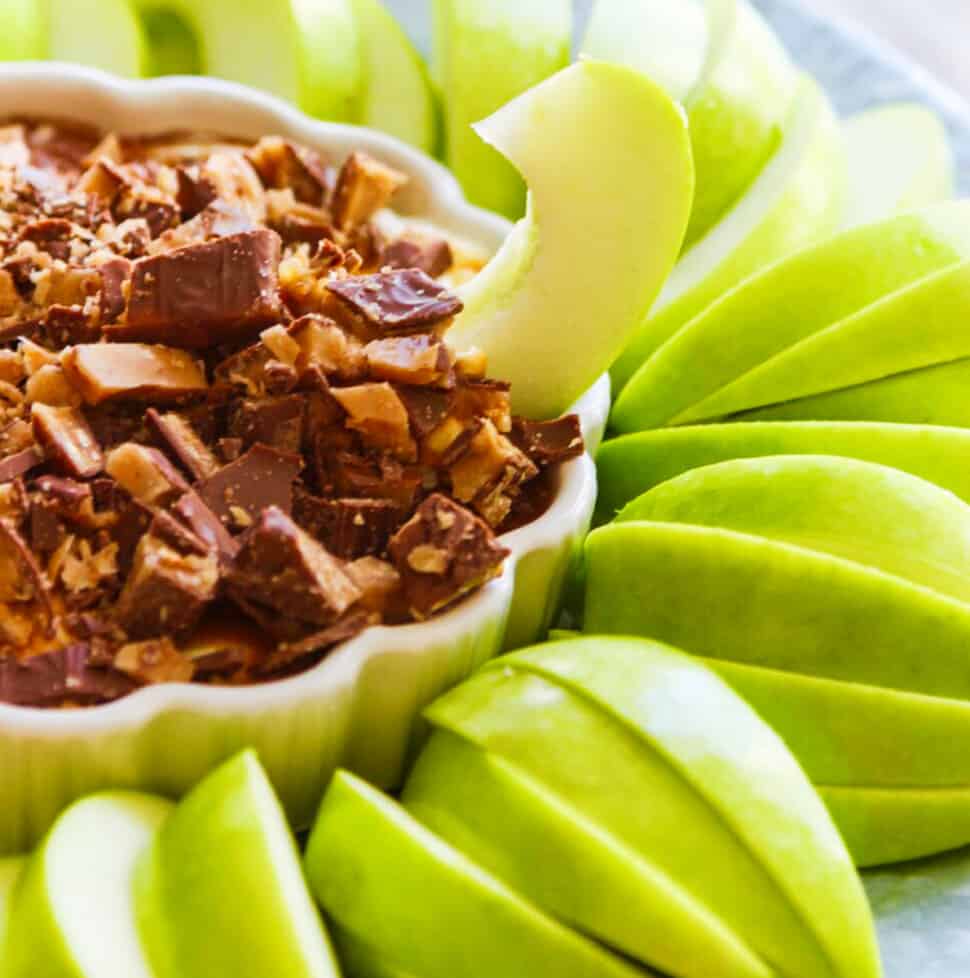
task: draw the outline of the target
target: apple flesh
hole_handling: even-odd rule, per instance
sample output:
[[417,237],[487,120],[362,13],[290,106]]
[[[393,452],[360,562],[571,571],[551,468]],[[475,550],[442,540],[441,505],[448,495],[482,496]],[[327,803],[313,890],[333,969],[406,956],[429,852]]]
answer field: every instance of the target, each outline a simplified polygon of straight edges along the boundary
[[600,495],[597,505],[597,524],[608,522],[627,504],[652,488],[694,469],[735,459],[787,455],[826,455],[863,460],[896,468],[938,485],[970,504],[970,430],[951,427],[863,422],[800,422],[750,423],[738,422],[647,431],[614,439],[602,445],[596,457]]
[[483,137],[515,163],[531,187],[529,215],[514,229],[495,259],[462,290],[466,306],[451,334],[455,345],[480,347],[487,353],[491,372],[511,382],[516,412],[535,417],[557,416],[576,400],[606,369],[647,312],[676,260],[688,219],[693,185],[688,133],[682,113],[662,90],[629,68],[588,61],[572,66],[515,100],[478,128]]
[[702,656],[840,680],[953,698],[970,698],[970,606],[864,565],[782,543],[719,529],[674,524],[626,523],[602,527],[589,536],[586,547],[586,629],[595,633],[649,636]]
[[100,68],[122,76],[136,78],[142,75],[149,62],[144,32],[129,0],[46,0],[44,34],[43,57],[59,61],[76,62]]
[[356,939],[335,926],[331,925],[331,933],[346,978],[420,978],[416,974],[409,973],[386,962],[364,942]]
[[937,113],[917,103],[900,103],[881,106],[862,112],[845,120],[842,127],[848,167],[848,193],[844,222],[846,227],[870,223],[891,215],[952,197],[955,191],[955,161],[945,125]]
[[669,340],[642,365],[618,398],[611,423],[618,432],[638,431],[667,424],[682,424],[726,414],[749,402],[741,400],[749,376],[790,349],[933,274],[956,266],[970,256],[970,202],[948,203],[845,233],[775,264],[726,294]]
[[324,910],[348,936],[364,944],[372,956],[420,978],[494,978],[530,978],[547,973],[562,978],[632,978],[643,973],[556,922],[419,824],[395,802],[346,772],[338,772],[325,797],[305,855],[309,883]]
[[139,936],[133,898],[133,873],[138,860],[173,809],[170,802],[151,796],[121,792],[91,796],[73,805],[60,818],[28,862],[14,896],[10,919],[4,978],[154,978]]
[[25,859],[21,857],[7,857],[0,860],[0,975],[6,975],[5,965],[6,959],[5,949],[8,933],[8,922],[12,897],[24,867]]
[[208,978],[218,975],[253,978],[284,974],[290,978],[339,978],[338,966],[303,878],[297,849],[279,802],[254,753],[248,750],[209,775],[181,802],[142,857],[136,872],[136,893],[139,922],[155,978]]
[[654,351],[726,292],[758,270],[835,232],[841,219],[844,181],[844,160],[836,120],[826,97],[810,79],[803,78],[784,127],[781,145],[746,193],[713,229],[684,253],[665,285],[649,318],[643,322],[611,370],[616,391],[620,391]]
[[[523,214],[526,198],[525,186],[512,161],[503,158],[501,146],[493,148],[486,135],[472,126],[568,65],[572,32],[572,4],[567,0],[544,0],[540,3],[523,3],[518,0],[491,0],[486,5],[477,0],[434,0],[434,56],[432,70],[442,100],[444,129],[444,160],[461,182],[470,201],[516,220]],[[555,156],[564,161],[572,149],[563,144]]]

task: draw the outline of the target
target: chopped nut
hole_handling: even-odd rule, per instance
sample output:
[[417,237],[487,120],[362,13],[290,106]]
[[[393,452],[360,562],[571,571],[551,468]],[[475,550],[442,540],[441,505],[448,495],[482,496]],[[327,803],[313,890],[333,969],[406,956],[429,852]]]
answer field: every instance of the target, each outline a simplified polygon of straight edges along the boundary
[[113,478],[138,501],[148,506],[165,506],[188,490],[189,486],[165,455],[156,449],[129,442],[120,446],[109,453],[105,467],[108,474]]
[[301,373],[312,367],[319,367],[327,377],[333,376],[346,381],[353,381],[361,378],[365,372],[366,364],[362,346],[357,339],[343,331],[336,323],[318,316],[310,315],[299,320],[290,328],[290,335],[300,348],[297,367]]
[[94,553],[88,540],[81,540],[65,554],[60,569],[60,576],[68,590],[74,593],[98,589],[104,580],[113,578],[118,572],[117,558],[118,546],[112,542]]
[[414,461],[418,455],[416,445],[410,434],[408,414],[401,400],[388,383],[371,383],[348,388],[334,388],[332,394],[348,414],[347,426],[360,432],[367,444],[376,449],[387,451],[403,461]]
[[104,462],[103,454],[85,418],[77,409],[69,407],[53,407],[35,402],[31,411],[34,435],[50,463],[72,478],[91,478],[101,472]]
[[452,358],[446,345],[428,335],[394,337],[371,342],[364,349],[370,374],[376,379],[417,386],[447,385],[451,376]]
[[270,351],[276,359],[290,366],[295,365],[301,353],[301,348],[298,342],[294,340],[283,326],[277,325],[260,333],[260,340]]
[[168,682],[185,683],[192,681],[195,672],[195,666],[192,660],[180,653],[169,637],[127,644],[116,653],[114,660],[114,668],[145,684],[170,683]]
[[423,574],[444,574],[448,569],[450,562],[449,554],[445,551],[427,544],[419,544],[408,554],[407,563],[412,569]]
[[381,163],[364,153],[356,152],[347,159],[341,169],[334,194],[332,209],[337,227],[343,230],[355,228],[370,220],[376,212],[387,205],[392,197],[408,180],[405,175]]
[[361,592],[360,605],[370,611],[386,614],[399,599],[401,591],[401,577],[391,563],[372,556],[365,556],[346,565],[345,572]]

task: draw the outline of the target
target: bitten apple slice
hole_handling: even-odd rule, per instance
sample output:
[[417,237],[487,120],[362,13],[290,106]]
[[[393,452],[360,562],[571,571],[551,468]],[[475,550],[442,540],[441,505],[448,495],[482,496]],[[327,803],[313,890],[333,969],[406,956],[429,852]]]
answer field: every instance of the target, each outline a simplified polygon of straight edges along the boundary
[[677,523],[718,528],[782,542],[861,563],[964,602],[970,602],[970,506],[940,487],[894,468],[848,458],[789,455],[772,458],[738,459],[694,470],[662,484],[630,503],[617,517],[617,522]]
[[360,124],[382,130],[407,142],[430,154],[436,150],[438,133],[438,113],[426,66],[399,23],[380,0],[353,0],[353,8],[356,16],[362,63],[363,88],[357,120]]
[[656,351],[639,369],[618,398],[611,421],[616,431],[627,432],[709,418],[737,401],[718,405],[720,392],[784,351],[917,282],[970,257],[970,202],[942,204],[845,233],[781,261],[752,277],[705,310]]
[[862,112],[845,120],[842,127],[848,167],[848,188],[844,226],[851,227],[876,221],[891,215],[953,197],[955,190],[955,162],[947,131],[939,115],[925,106],[914,103],[893,103]]
[[708,664],[779,733],[819,790],[858,866],[871,866],[916,859],[970,844],[970,760],[965,747],[970,735],[970,703],[930,697],[710,660]]
[[137,78],[143,74],[148,62],[148,56],[145,35],[129,0],[46,0],[46,4],[38,4],[42,18],[43,57],[54,60],[80,63],[100,68],[127,77]]
[[[880,972],[868,910],[848,855],[818,798],[780,739],[720,679],[689,656],[653,642],[589,638],[543,646],[504,658],[430,708],[427,715],[434,725],[485,750],[525,774],[606,837],[622,843],[685,890],[758,951],[774,974],[874,976]],[[540,810],[508,793],[494,799],[491,818],[468,801],[459,772],[433,779],[438,762],[429,762],[420,791],[422,817],[433,812],[439,831],[450,832],[515,876],[531,889],[561,903],[583,898],[569,893],[569,870],[578,863],[584,876],[594,880],[601,848],[576,848],[561,868],[560,894],[554,880],[530,881],[519,866],[515,828],[521,815],[527,822]],[[680,960],[667,965],[674,974],[685,974],[684,963],[700,964],[687,932]],[[647,889],[639,900],[641,914],[651,905]],[[609,888],[587,897],[609,901]],[[678,916],[675,908],[654,907],[655,912]],[[668,948],[677,940],[669,934],[663,942]],[[550,823],[550,832],[569,832]]]
[[10,913],[12,897],[24,867],[26,860],[20,857],[7,857],[0,860],[0,974],[6,975],[6,955],[5,951],[8,934],[8,924]]
[[451,335],[455,344],[481,347],[488,355],[491,373],[511,381],[516,411],[536,418],[559,415],[603,373],[647,312],[676,260],[688,218],[693,184],[687,128],[682,112],[660,88],[629,68],[588,61],[572,66],[514,101],[478,127],[481,134],[517,165],[530,184],[530,214],[515,227],[497,257],[463,289],[466,306]]
[[[470,201],[517,220],[523,213],[527,193],[521,177],[502,155],[504,147],[491,147],[488,135],[472,125],[566,66],[569,61],[573,16],[570,0],[547,0],[525,3],[515,0],[491,0],[486,5],[477,0],[434,0],[434,56],[432,70],[442,101],[444,129],[444,159],[461,182]],[[559,155],[566,156],[569,151],[563,143]]]
[[642,972],[559,924],[419,824],[395,802],[346,772],[338,772],[324,799],[306,854],[306,867],[313,891],[328,916],[373,954],[423,978],[531,978],[545,974],[566,978],[634,978]]
[[297,849],[279,802],[254,752],[246,751],[207,777],[182,801],[142,857],[136,873],[138,917],[155,978],[212,978],[217,975],[251,978],[279,975],[291,978],[339,978],[339,969],[302,875]]
[[970,430],[951,427],[861,422],[801,422],[739,423],[662,429],[625,436],[606,442],[596,455],[600,493],[597,507],[598,523],[610,521],[628,503],[662,483],[697,468],[735,459],[785,455],[825,455],[853,458],[894,467],[938,485],[970,504]]
[[594,633],[649,636],[705,657],[763,666],[797,673],[933,695],[970,699],[970,605],[881,571],[826,554],[726,530],[685,525],[636,522],[605,526],[591,533],[586,546],[586,629]]
[[778,38],[746,0],[597,0],[580,50],[589,57],[629,65],[662,85],[688,112],[697,186],[685,245],[690,246],[708,231],[746,191],[776,149],[797,87],[798,75]]
[[844,157],[835,118],[827,99],[814,82],[804,76],[785,125],[781,145],[745,194],[716,226],[684,253],[663,289],[648,319],[640,327],[611,371],[618,392],[658,347],[735,285],[758,270],[835,232],[841,219],[844,190]]
[[73,805],[61,816],[29,861],[13,898],[4,978],[154,978],[137,930],[134,903],[133,878],[136,863],[172,810],[171,802],[152,796],[120,792],[92,796]]

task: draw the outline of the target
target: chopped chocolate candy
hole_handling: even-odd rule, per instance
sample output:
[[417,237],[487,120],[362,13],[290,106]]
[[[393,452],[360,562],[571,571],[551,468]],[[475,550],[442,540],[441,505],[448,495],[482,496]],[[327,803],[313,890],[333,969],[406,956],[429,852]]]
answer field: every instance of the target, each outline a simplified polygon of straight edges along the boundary
[[133,564],[115,609],[115,620],[130,638],[137,640],[176,635],[190,631],[198,622],[207,605],[214,599],[219,578],[218,564],[214,553],[204,557],[183,554],[152,535],[145,535],[141,540],[136,551]]
[[539,422],[517,417],[512,420],[511,440],[537,465],[542,468],[561,463],[582,455],[585,449],[579,418],[575,415],[568,415],[555,420]]
[[207,478],[215,473],[219,466],[218,460],[198,435],[188,420],[182,415],[175,413],[162,414],[152,408],[146,413],[146,421],[158,444],[196,481]]
[[294,505],[294,518],[297,523],[325,546],[333,554],[343,559],[350,560],[369,555],[385,554],[391,536],[401,524],[406,514],[402,507],[387,499],[329,499],[316,497],[301,491],[296,497]]
[[412,613],[419,619],[425,619],[499,574],[509,551],[500,545],[488,525],[468,510],[441,494],[435,494],[424,501],[410,521],[395,534],[389,548],[392,560],[401,577],[403,589]]
[[318,155],[291,142],[277,137],[265,137],[246,155],[267,188],[292,190],[295,199],[307,204],[320,205],[328,188],[328,180],[326,166]]
[[54,407],[38,403],[33,405],[31,413],[34,436],[42,448],[49,463],[70,477],[81,479],[92,478],[102,470],[104,463],[103,454],[85,418],[77,409],[69,407]]
[[180,248],[160,255],[142,259],[135,263],[126,323],[108,327],[108,332],[121,338],[157,342],[190,349],[204,349],[247,338],[262,328],[280,319],[282,313],[277,288],[277,267],[279,263],[281,243],[279,236],[268,229],[258,229]]
[[306,371],[315,367],[321,371],[324,377],[333,377],[341,381],[350,382],[363,378],[366,371],[366,360],[361,343],[342,330],[334,321],[318,316],[310,315],[300,319],[291,326],[289,333],[301,349],[296,363],[299,370]]
[[168,347],[135,343],[79,345],[68,349],[61,358],[68,377],[77,388],[88,405],[97,405],[110,400],[130,400],[172,403],[205,393],[208,387],[201,364],[185,351]]
[[127,305],[126,290],[132,271],[132,263],[125,257],[112,257],[102,263],[99,267],[102,279],[100,303],[101,318],[103,323],[113,323],[124,313]]
[[441,426],[448,419],[453,400],[446,391],[417,387],[403,387],[397,387],[397,393],[407,410],[412,429],[418,438],[424,439]]
[[208,506],[226,526],[238,531],[246,529],[258,520],[263,510],[272,507],[288,514],[292,511],[293,487],[302,467],[300,458],[262,445],[256,445],[237,460],[225,466],[197,486],[197,492]]
[[114,701],[134,691],[139,685],[124,674],[111,669],[95,666],[91,660],[91,645],[80,641],[53,652],[21,659],[0,657],[0,702],[27,707],[53,707],[65,705],[94,705]]
[[213,182],[201,174],[198,166],[177,166],[176,173],[178,186],[176,200],[181,212],[182,219],[186,222],[203,211],[214,201],[218,199],[218,192]]
[[27,543],[16,528],[5,520],[0,519],[0,604],[19,604],[40,601],[49,612],[51,608],[49,596],[50,586]]
[[186,481],[163,453],[153,448],[129,442],[111,451],[107,458],[105,469],[133,498],[147,506],[166,506],[187,491],[189,487]]
[[344,572],[342,563],[300,528],[283,512],[274,506],[263,511],[246,538],[228,578],[229,594],[250,603],[274,610],[284,617],[315,625],[330,625],[360,598],[360,592]]
[[172,509],[173,514],[200,540],[211,550],[216,552],[221,565],[226,566],[234,560],[239,550],[239,544],[199,495],[190,491],[185,494]]
[[417,336],[393,337],[371,342],[364,349],[369,372],[375,379],[416,386],[451,386],[453,358],[447,346],[433,337],[426,335]]
[[348,414],[347,426],[353,430],[360,432],[366,445],[377,450],[388,452],[403,461],[414,461],[417,456],[416,444],[410,434],[408,414],[401,400],[388,383],[372,383],[354,387],[333,389],[331,393]]
[[463,309],[463,303],[456,295],[418,269],[408,269],[333,280],[328,283],[328,289],[352,310],[381,334],[406,334],[426,331],[450,320]]
[[393,614],[394,606],[401,604],[402,590],[401,574],[390,563],[372,556],[366,556],[353,561],[346,566],[345,571],[361,592],[360,605],[368,610],[380,613],[381,616],[400,617],[400,612]]
[[195,666],[191,660],[178,651],[176,647],[168,637],[126,644],[117,653],[114,658],[114,668],[143,684],[173,683],[186,683],[191,681],[195,672]]
[[100,326],[91,313],[78,306],[53,305],[48,308],[43,325],[44,334],[51,345],[58,347],[79,343],[93,342],[99,337]]
[[0,460],[0,484],[10,482],[26,474],[43,462],[43,455],[34,447],[29,447],[6,457]]
[[442,238],[434,238],[421,240],[410,238],[401,238],[385,246],[382,253],[381,260],[382,266],[397,269],[417,268],[433,278],[443,275],[451,268],[454,262],[453,252],[448,241]]
[[289,396],[242,400],[230,422],[230,434],[241,439],[245,447],[262,444],[293,454],[299,454],[303,440],[305,398],[299,394]]
[[257,667],[257,674],[263,676],[280,676],[307,668],[322,658],[325,653],[337,645],[351,640],[367,628],[381,623],[380,614],[364,608],[353,608],[333,624],[298,641],[281,643],[275,652]]
[[387,205],[392,197],[408,180],[405,175],[383,164],[363,152],[355,152],[347,159],[340,171],[333,197],[332,210],[337,227],[343,230],[353,229],[368,222],[376,212]]

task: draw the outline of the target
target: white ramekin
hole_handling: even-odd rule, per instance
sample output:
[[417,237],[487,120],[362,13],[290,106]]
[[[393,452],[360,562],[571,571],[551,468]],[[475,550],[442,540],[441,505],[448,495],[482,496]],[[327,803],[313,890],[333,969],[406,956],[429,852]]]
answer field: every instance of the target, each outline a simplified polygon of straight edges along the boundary
[[[423,624],[371,629],[338,649],[313,670],[285,681],[237,690],[198,685],[165,685],[146,688],[116,703],[87,710],[49,711],[0,705],[0,855],[32,845],[66,804],[85,793],[107,787],[138,788],[178,797],[218,763],[244,746],[256,747],[296,827],[308,825],[333,769],[344,765],[383,787],[397,785],[419,729],[419,713],[431,700],[503,649],[533,642],[548,625],[559,600],[569,564],[588,527],[596,496],[595,468],[589,454],[562,467],[555,503],[543,517],[503,539],[512,552],[504,574],[450,612]],[[403,214],[424,218],[492,253],[510,228],[504,220],[467,204],[455,179],[440,165],[391,137],[368,130],[313,121],[282,101],[238,85],[198,77],[132,82],[69,64],[0,64],[0,117],[27,116],[58,118],[125,132],[153,133],[190,129],[252,139],[271,132],[285,135],[337,158],[362,148],[410,174],[412,181],[396,205]],[[577,404],[591,452],[601,439],[609,408],[609,387],[606,377]]]

